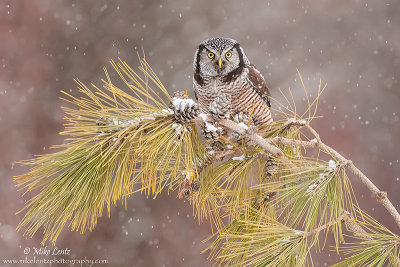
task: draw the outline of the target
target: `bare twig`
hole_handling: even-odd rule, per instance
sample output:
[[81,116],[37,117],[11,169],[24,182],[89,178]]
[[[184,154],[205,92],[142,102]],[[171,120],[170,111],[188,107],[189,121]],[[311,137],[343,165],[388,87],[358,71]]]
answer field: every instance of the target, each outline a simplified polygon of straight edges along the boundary
[[325,230],[335,224],[343,220],[344,219],[344,215],[342,215],[340,216],[334,220],[328,222],[324,224],[319,227],[312,230],[306,233],[305,233],[304,237],[306,238],[320,232],[321,231]]
[[367,232],[356,222],[354,218],[350,213],[346,212],[344,213],[334,220],[328,222],[306,233],[305,232],[305,237],[308,237],[326,229],[339,222],[345,222],[348,227],[351,231],[356,233],[367,234]]
[[305,237],[308,237],[326,229],[337,223],[342,221],[342,222],[346,223],[347,226],[352,232],[362,234],[367,234],[367,232],[356,222],[354,218],[350,213],[346,211],[345,213],[344,213],[334,220],[328,222],[324,224],[319,227],[312,230],[306,233],[305,232]]

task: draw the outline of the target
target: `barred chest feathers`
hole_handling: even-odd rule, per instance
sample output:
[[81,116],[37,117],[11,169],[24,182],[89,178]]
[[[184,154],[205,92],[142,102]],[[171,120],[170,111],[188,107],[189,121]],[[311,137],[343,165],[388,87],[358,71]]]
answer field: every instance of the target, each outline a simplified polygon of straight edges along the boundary
[[[202,113],[208,113],[209,106],[216,97],[221,94],[227,94],[231,96],[232,101],[232,105],[238,105],[236,98],[242,94],[247,90],[245,82],[248,71],[244,69],[239,78],[226,82],[226,78],[222,77],[203,77],[204,83],[200,85],[194,79],[194,87],[200,108]],[[234,106],[231,106],[232,110],[236,110]]]

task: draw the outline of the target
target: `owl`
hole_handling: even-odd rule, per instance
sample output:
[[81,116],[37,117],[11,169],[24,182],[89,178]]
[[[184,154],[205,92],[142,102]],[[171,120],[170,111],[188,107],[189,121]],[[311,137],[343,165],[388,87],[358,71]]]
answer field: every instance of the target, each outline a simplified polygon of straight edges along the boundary
[[193,85],[196,98],[199,106],[200,112],[207,114],[218,113],[218,107],[222,106],[224,110],[229,102],[229,113],[227,117],[245,114],[249,118],[251,118],[251,123],[257,126],[270,124],[272,121],[270,110],[271,107],[269,90],[264,78],[254,65],[251,64],[240,44],[235,40],[227,38],[210,38],[201,42],[195,53],[193,66],[194,70]]

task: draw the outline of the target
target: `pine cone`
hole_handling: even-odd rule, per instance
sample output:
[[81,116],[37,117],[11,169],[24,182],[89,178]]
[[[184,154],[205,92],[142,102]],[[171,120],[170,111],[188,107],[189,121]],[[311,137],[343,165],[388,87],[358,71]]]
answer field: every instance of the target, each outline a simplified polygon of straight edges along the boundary
[[220,94],[222,95],[216,97],[214,101],[210,104],[210,109],[209,107],[210,112],[215,119],[221,119],[228,118],[230,117],[231,105],[231,96],[227,94]]
[[191,183],[191,187],[192,191],[199,191],[200,189],[200,183],[196,181],[194,181]]
[[107,119],[103,117],[101,117],[96,121],[96,125],[99,126],[106,126],[108,123]]
[[193,191],[197,191],[200,189],[200,185],[199,182],[195,181],[190,182],[189,180],[185,179],[184,180],[181,184],[181,190],[178,195],[179,199],[183,198],[183,196],[188,197],[192,194]]
[[170,103],[170,108],[174,111],[174,115],[175,119],[179,122],[188,122],[195,118],[199,115],[199,109],[197,103],[195,103],[192,99],[188,99],[188,97],[185,92],[181,91],[174,92],[174,96],[171,105]]
[[273,158],[269,157],[267,160],[265,167],[265,178],[266,180],[270,180],[276,172],[276,171],[278,167],[276,163]]
[[218,140],[222,133],[222,128],[218,127],[215,127],[215,126],[211,124],[206,122],[203,127],[202,130],[203,134],[205,137],[207,141],[212,141],[214,142]]

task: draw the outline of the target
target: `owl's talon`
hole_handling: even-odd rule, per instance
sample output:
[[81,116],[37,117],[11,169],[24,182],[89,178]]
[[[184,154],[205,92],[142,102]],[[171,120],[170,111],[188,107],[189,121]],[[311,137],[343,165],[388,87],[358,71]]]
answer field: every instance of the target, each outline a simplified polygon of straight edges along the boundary
[[242,123],[246,125],[246,126],[253,125],[253,121],[251,121],[251,119],[249,115],[249,114],[241,112],[239,113],[237,113],[234,117],[234,121],[238,123]]
[[256,134],[258,130],[258,127],[253,125],[250,125],[246,131],[246,133],[252,135],[252,134]]
[[[239,123],[238,124],[246,129],[246,133],[251,134],[256,133],[258,129],[254,124],[254,121],[252,121],[250,116],[249,115],[249,114],[241,112],[242,113],[239,113],[235,114],[234,118],[233,118],[235,122]],[[242,139],[242,137],[239,133],[235,132],[233,132],[232,135],[235,140],[238,141]]]

